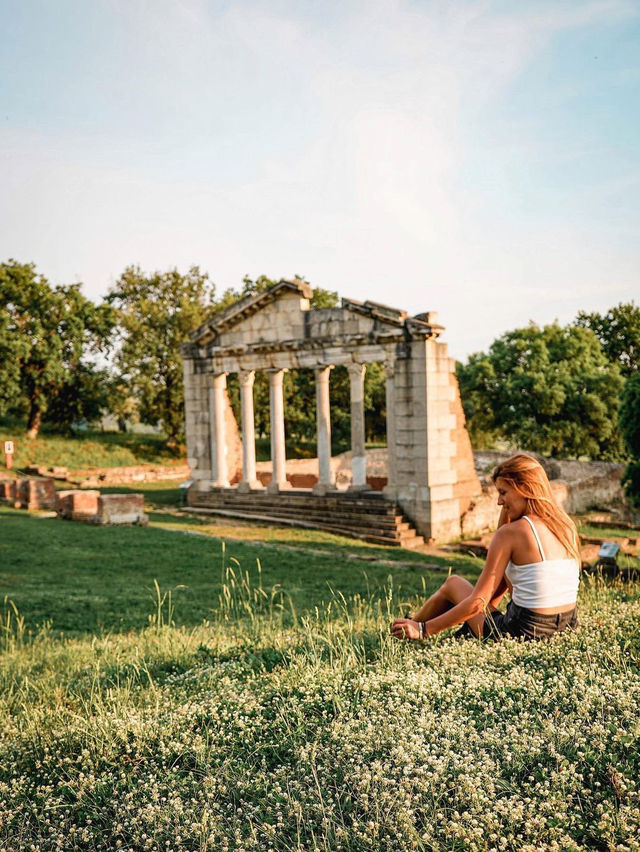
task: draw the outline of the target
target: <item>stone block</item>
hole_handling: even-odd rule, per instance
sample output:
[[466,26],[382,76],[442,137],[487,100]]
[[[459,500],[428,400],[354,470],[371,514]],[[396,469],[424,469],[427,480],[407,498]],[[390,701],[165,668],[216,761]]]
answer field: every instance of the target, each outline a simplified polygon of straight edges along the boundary
[[0,503],[13,503],[15,499],[15,480],[0,480]]
[[56,499],[55,485],[52,479],[44,478],[30,478],[17,481],[15,493],[14,507],[30,510],[48,510],[55,509]]
[[477,495],[472,500],[467,511],[461,516],[461,534],[463,538],[471,538],[496,530],[501,509],[497,504],[497,494],[494,488],[491,491]]
[[136,524],[143,525],[147,523],[147,517],[144,513],[144,494],[103,494],[98,499],[98,507],[96,517],[96,522],[103,525]]
[[100,496],[100,492],[96,490],[69,490],[57,492],[56,507],[57,514],[60,518],[77,521],[94,521],[96,517],[98,509],[98,500]]

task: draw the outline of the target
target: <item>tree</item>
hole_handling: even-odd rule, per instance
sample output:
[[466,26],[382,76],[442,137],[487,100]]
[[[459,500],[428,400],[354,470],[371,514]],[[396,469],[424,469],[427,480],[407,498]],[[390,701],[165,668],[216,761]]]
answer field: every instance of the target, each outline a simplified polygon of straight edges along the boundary
[[590,329],[574,326],[562,327],[556,323],[541,328],[533,324],[507,333],[492,343],[488,353],[476,353],[459,371],[463,393],[462,400],[471,429],[492,430],[522,448],[553,456],[585,456],[601,458],[619,458],[622,451],[617,422],[618,398],[623,383],[618,366],[609,362],[596,336]]
[[605,353],[611,361],[619,364],[623,376],[629,376],[637,373],[640,369],[640,308],[632,302],[626,304],[622,303],[612,308],[605,314],[580,312],[576,319],[576,325],[591,329],[599,339]]
[[626,493],[630,501],[635,507],[640,508],[640,373],[636,373],[627,380],[621,397],[620,416],[620,427],[626,447],[631,457],[623,477]]
[[493,390],[498,380],[495,371],[493,363],[489,357],[481,353],[470,355],[469,362],[466,366],[460,362],[456,362],[456,371],[466,419],[466,424],[473,447],[477,449],[491,449],[502,434],[497,424],[493,409],[487,402],[493,397]]
[[129,266],[107,295],[107,302],[116,309],[118,339],[115,364],[119,374],[117,385],[127,385],[138,402],[141,420],[149,424],[162,423],[170,444],[175,447],[182,436],[184,425],[184,402],[183,369],[180,347],[188,338],[189,334],[210,316],[213,310],[212,299],[214,288],[208,281],[208,275],[193,266],[184,276],[176,269],[146,275],[139,267]]
[[72,372],[69,378],[49,400],[46,413],[46,422],[61,430],[72,431],[75,424],[97,420],[109,406],[109,393],[110,377],[107,369],[98,369],[94,364],[85,364],[81,362]]
[[51,287],[44,277],[37,274],[33,264],[23,264],[10,260],[0,265],[0,413],[16,407],[27,412],[27,436],[35,439],[48,409],[58,400],[56,420],[65,420],[67,426],[76,414],[82,411],[82,390],[79,378],[93,372],[87,357],[107,348],[112,325],[112,311],[105,305],[97,306],[81,294],[81,284]]

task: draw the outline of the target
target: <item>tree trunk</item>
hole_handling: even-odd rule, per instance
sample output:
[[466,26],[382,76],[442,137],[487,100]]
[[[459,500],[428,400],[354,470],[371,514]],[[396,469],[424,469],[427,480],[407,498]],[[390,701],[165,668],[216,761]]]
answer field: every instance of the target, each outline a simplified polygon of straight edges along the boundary
[[37,402],[32,401],[30,407],[29,415],[26,434],[28,439],[35,439],[38,435],[42,420],[42,411]]

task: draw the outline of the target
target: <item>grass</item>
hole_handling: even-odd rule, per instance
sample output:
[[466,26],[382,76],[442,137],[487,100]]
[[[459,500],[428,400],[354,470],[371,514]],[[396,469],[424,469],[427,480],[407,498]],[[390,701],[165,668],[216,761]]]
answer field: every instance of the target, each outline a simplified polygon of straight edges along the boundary
[[[185,447],[179,458],[167,445],[165,436],[158,434],[146,434],[96,431],[84,431],[72,436],[41,431],[39,437],[33,440],[26,439],[24,423],[16,421],[0,421],[0,448],[7,439],[14,442],[14,469],[19,470],[29,465],[62,466],[72,470],[153,464],[165,464],[184,463]],[[292,440],[287,441],[287,457],[294,459],[314,458],[316,454],[316,441]],[[267,462],[270,458],[270,438],[261,438],[256,441],[257,459]],[[334,454],[350,448],[346,446],[334,446]],[[371,442],[367,447],[379,447],[385,445]],[[4,454],[1,458],[0,470],[4,469]]]
[[628,538],[640,538],[640,530],[632,530],[613,526],[607,527],[591,526],[588,521],[577,524],[580,534],[605,540],[627,539]]
[[[542,643],[460,641],[443,634],[424,644],[405,644],[389,638],[388,622],[442,580],[442,574],[423,567],[436,561],[476,577],[480,562],[464,556],[439,560],[329,538],[276,542],[220,542],[213,525],[170,513],[167,488],[157,487],[157,513],[148,528],[93,528],[6,509],[0,509],[0,581],[7,600],[0,618],[0,847],[9,850],[324,850],[483,850],[638,849],[640,753],[640,583],[584,579],[580,600],[581,629]],[[204,536],[183,535],[160,528],[168,523],[208,533]],[[364,574],[356,557],[372,556]]]
[[[175,595],[176,618],[181,625],[194,626],[210,616],[220,591],[222,550],[220,530],[195,518],[159,514],[147,528],[128,527],[110,528],[76,524],[0,507],[0,598],[6,596],[14,601],[30,626],[51,622],[54,631],[68,634],[135,629],[146,626],[155,579],[163,590],[183,586]],[[348,597],[368,586],[378,592],[388,580],[389,565],[371,561],[361,565],[347,558],[364,550],[357,542],[314,531],[299,531],[298,539],[287,528],[272,528],[273,542],[285,537],[307,550],[304,556],[292,549],[265,548],[260,542],[233,541],[225,546],[225,556],[253,569],[260,559],[264,584],[270,587],[277,584],[285,587],[296,610],[325,606],[331,595],[330,588]],[[433,559],[380,547],[369,547],[365,552],[381,560],[402,560],[402,566],[393,574],[396,585],[420,588],[421,565]],[[452,560],[436,560],[444,566],[450,564],[472,577],[477,570],[475,561],[462,556]],[[170,529],[205,531],[205,536],[178,535]],[[226,525],[221,529],[242,537],[244,528]],[[429,574],[430,586],[443,579],[433,570]]]
[[[178,460],[166,445],[166,439],[163,435],[92,431],[82,432],[75,436],[63,436],[44,432],[32,441],[25,437],[23,428],[12,428],[0,425],[0,447],[6,439],[13,441],[15,449],[14,460],[14,469],[19,470],[31,464],[50,466],[65,466],[70,470],[148,464],[172,464]],[[2,465],[0,469],[4,468],[4,455],[1,455]]]

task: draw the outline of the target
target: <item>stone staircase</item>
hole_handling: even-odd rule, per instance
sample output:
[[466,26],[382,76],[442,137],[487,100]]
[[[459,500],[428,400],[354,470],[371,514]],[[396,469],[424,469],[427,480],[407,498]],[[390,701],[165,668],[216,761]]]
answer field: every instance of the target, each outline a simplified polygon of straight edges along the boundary
[[424,540],[403,515],[396,502],[385,499],[379,492],[331,493],[324,496],[316,496],[307,491],[287,491],[273,496],[264,492],[240,493],[233,489],[216,489],[205,492],[194,492],[192,488],[189,493],[189,511],[201,514],[208,514],[320,529],[368,541],[376,544],[409,548],[416,548],[424,544]]

